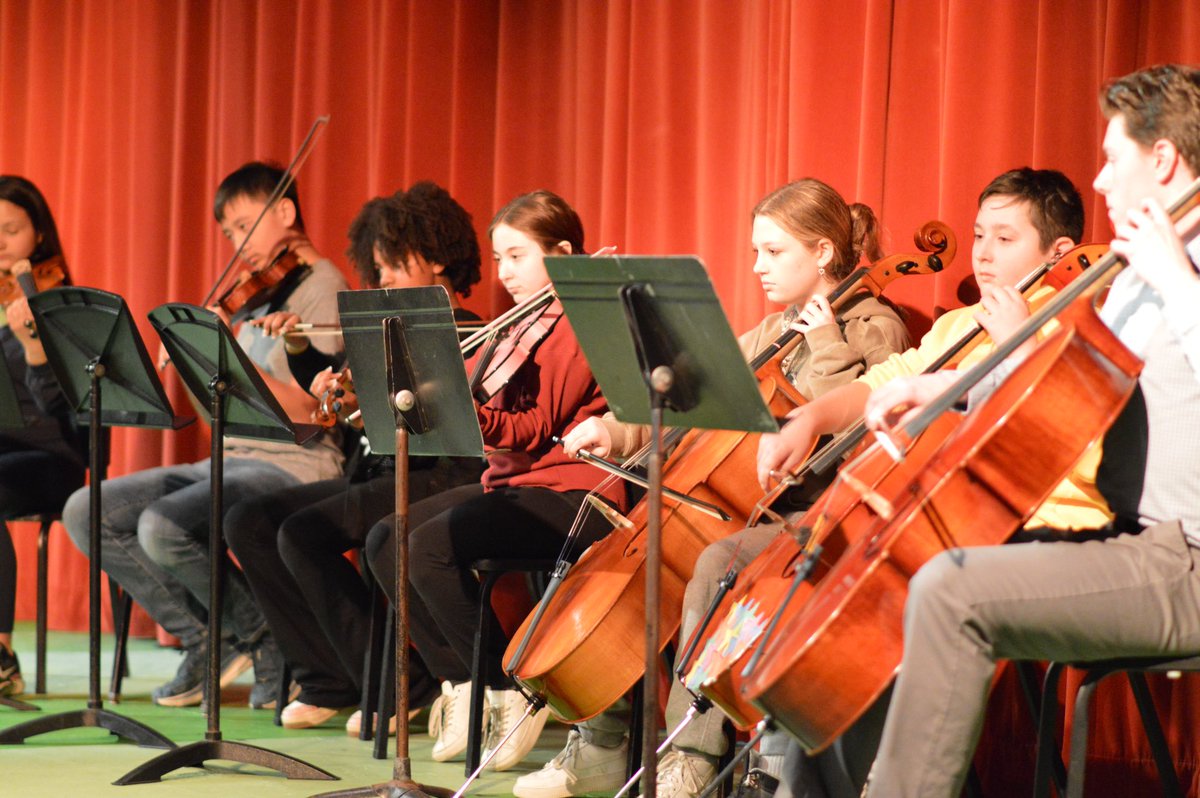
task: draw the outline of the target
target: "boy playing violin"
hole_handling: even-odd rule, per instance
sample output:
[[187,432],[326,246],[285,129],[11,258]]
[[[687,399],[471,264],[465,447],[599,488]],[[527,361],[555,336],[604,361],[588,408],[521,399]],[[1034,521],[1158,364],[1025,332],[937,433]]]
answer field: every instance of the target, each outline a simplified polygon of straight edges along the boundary
[[[163,466],[103,482],[102,565],[162,627],[182,641],[185,657],[174,679],[152,691],[155,703],[172,707],[200,704],[207,660],[206,617],[194,608],[207,606],[209,589],[208,522],[211,487],[209,460],[194,463]],[[296,184],[268,208],[266,202],[283,173],[275,166],[252,161],[227,176],[216,192],[213,212],[224,234],[236,248],[248,236],[241,260],[254,270],[266,266],[285,247],[301,261],[300,272],[292,276],[259,307],[241,312],[253,318],[278,310],[290,310],[314,321],[336,322],[336,292],[347,286],[335,264],[321,257],[306,238]],[[304,445],[226,438],[223,488],[228,507],[256,494],[339,475],[344,459],[336,436],[325,434]],[[273,706],[281,670],[281,657],[240,570],[229,567],[225,586],[221,684],[226,685],[253,663],[256,675],[249,702],[254,709]],[[290,417],[307,422],[317,403],[290,375],[283,340],[271,338],[252,325],[242,323],[236,337]],[[63,511],[63,524],[81,551],[87,552],[89,504],[86,488],[72,495]],[[342,346],[337,338],[314,344],[332,353]],[[265,207],[263,219],[250,235],[250,229]]]
[[[1191,188],[1200,170],[1200,69],[1169,65],[1152,67],[1112,81],[1101,91],[1100,104],[1108,123],[1103,144],[1105,163],[1092,185],[1105,199],[1116,236],[1111,247],[1130,264],[1115,280],[1101,312],[1102,321],[1145,363],[1133,395],[1107,434],[1097,482],[1116,517],[1087,542],[1054,542],[966,548],[937,555],[915,574],[905,609],[904,653],[867,796],[954,796],[961,791],[980,731],[988,687],[998,658],[1085,661],[1127,656],[1190,655],[1200,650],[1200,452],[1200,337],[1194,309],[1200,296],[1200,245],[1192,237],[1200,223],[1200,211],[1193,210],[1174,225],[1162,208]],[[911,378],[900,391],[866,405],[868,424],[889,430],[903,414],[926,403],[940,390],[936,379]]]

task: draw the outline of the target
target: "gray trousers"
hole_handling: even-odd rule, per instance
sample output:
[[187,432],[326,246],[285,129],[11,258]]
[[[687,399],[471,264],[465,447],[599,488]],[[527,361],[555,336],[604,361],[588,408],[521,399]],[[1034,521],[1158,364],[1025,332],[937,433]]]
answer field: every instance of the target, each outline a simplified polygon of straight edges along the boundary
[[1030,543],[952,550],[939,555],[922,567],[911,582],[904,618],[905,651],[867,794],[872,798],[960,795],[980,732],[991,678],[998,659],[1084,661],[1121,657],[1200,653],[1200,551],[1188,545],[1177,522],[1148,527],[1142,533],[1083,543]]
[[[741,570],[769,545],[781,530],[781,524],[766,524],[744,529],[706,547],[697,561],[692,577],[685,590],[679,639],[681,646],[685,645],[703,618],[717,592],[717,584],[732,564]],[[674,747],[712,757],[719,757],[725,753],[727,742],[722,726],[725,715],[715,707],[693,720],[674,741]],[[691,696],[678,680],[673,680],[666,708],[666,722],[668,731],[674,729],[683,718],[692,702]],[[764,747],[771,747],[764,737]]]

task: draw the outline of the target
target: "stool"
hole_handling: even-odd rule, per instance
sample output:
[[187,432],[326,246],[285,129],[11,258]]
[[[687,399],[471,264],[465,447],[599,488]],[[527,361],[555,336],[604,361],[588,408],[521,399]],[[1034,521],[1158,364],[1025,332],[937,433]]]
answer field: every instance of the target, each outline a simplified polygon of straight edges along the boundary
[[[1085,675],[1075,697],[1066,798],[1082,798],[1083,792],[1087,750],[1090,702],[1096,686],[1105,677],[1114,673],[1124,673],[1129,682],[1155,762],[1163,795],[1169,798],[1184,797],[1144,673],[1176,673],[1184,671],[1200,671],[1200,655],[1180,657],[1149,657],[1117,659],[1071,665],[1084,671]],[[1042,693],[1042,720],[1039,724],[1037,765],[1035,769],[1035,798],[1049,797],[1049,767],[1044,760],[1053,748],[1052,734],[1046,734],[1048,707],[1054,705],[1058,682],[1065,664],[1052,662],[1047,670]]]
[[477,768],[481,760],[484,687],[481,676],[492,630],[490,607],[490,598],[496,582],[503,575],[510,572],[524,572],[527,576],[532,599],[538,599],[543,591],[533,583],[533,575],[549,573],[555,566],[556,560],[481,559],[470,563],[469,567],[477,573],[481,579],[480,596],[480,610],[474,643],[469,720],[465,772],[469,776]]

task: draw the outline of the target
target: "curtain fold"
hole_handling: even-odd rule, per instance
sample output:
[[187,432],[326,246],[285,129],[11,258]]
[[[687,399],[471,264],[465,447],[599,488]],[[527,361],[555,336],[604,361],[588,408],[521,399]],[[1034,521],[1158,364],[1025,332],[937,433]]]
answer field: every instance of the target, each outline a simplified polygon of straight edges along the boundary
[[[0,171],[27,175],[45,191],[57,218],[75,280],[124,295],[152,349],[158,348],[145,314],[164,301],[200,301],[229,254],[211,215],[211,194],[222,176],[251,158],[286,162],[317,115],[330,114],[331,124],[299,177],[304,214],[313,243],[347,271],[345,231],[363,201],[427,178],[441,182],[472,212],[481,240],[494,209],[518,193],[545,186],[566,196],[584,217],[589,248],[615,244],[622,253],[697,254],[704,259],[735,331],[747,329],[769,309],[751,269],[748,211],[764,193],[793,178],[816,176],[877,211],[892,251],[909,248],[913,231],[930,218],[943,219],[959,234],[959,257],[945,274],[899,281],[890,295],[908,308],[914,332],[969,297],[969,253],[976,194],[998,172],[1024,164],[1061,169],[1079,185],[1087,201],[1091,239],[1108,238],[1102,201],[1090,191],[1103,130],[1095,99],[1103,80],[1151,63],[1200,60],[1200,4],[1179,0],[903,0],[711,0],[212,0],[208,1],[0,0]],[[110,474],[206,456],[208,431],[196,428],[180,433],[116,430]],[[84,562],[58,530],[53,555],[52,626],[83,629],[86,621]],[[1200,711],[1200,696],[1188,679],[1160,688],[1176,725]],[[33,533],[19,526],[20,618],[32,617]],[[1144,743],[1110,734],[1092,745],[1093,757],[1123,759],[1145,755]],[[487,317],[507,307],[503,289],[490,274],[466,304]],[[1193,782],[1199,741],[1175,727]],[[167,389],[178,410],[188,408],[181,386],[171,377]],[[1102,696],[1106,712],[1127,711],[1123,698]]]

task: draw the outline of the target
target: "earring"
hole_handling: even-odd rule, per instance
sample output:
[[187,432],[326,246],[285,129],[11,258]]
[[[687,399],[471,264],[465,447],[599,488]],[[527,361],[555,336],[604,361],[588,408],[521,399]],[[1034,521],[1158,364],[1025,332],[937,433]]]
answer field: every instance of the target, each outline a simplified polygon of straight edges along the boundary
[[824,266],[819,266],[818,271],[819,276],[824,277],[826,272]]

